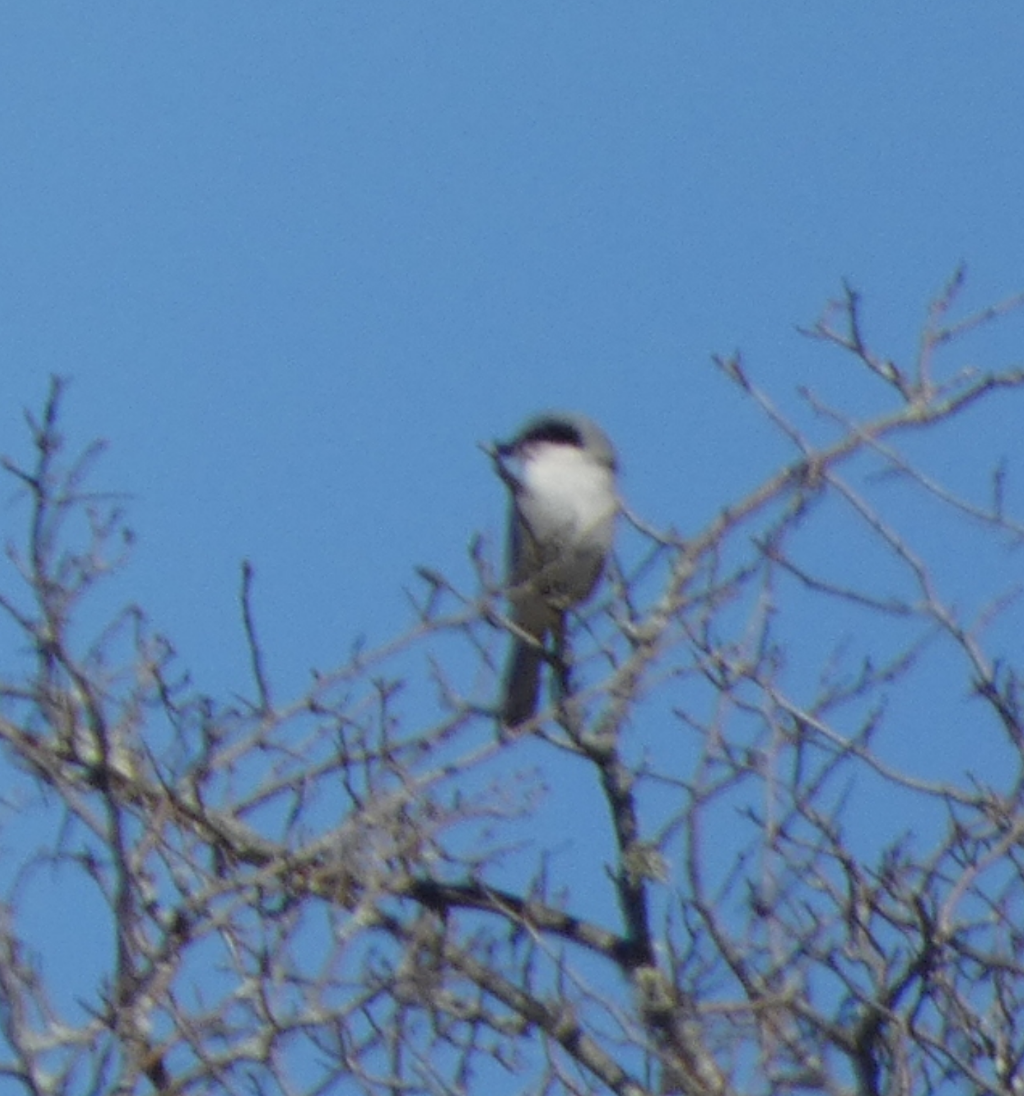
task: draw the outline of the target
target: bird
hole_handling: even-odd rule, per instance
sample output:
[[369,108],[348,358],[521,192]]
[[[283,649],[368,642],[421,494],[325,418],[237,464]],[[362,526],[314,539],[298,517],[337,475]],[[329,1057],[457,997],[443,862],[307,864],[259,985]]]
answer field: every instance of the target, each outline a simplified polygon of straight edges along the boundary
[[566,610],[587,600],[593,593],[603,573],[613,542],[615,520],[619,507],[616,483],[617,457],[608,435],[590,417],[574,412],[548,411],[531,418],[510,441],[495,446],[501,476],[510,490],[507,572],[510,619],[525,636],[513,636],[503,681],[500,715],[502,724],[514,729],[536,715],[542,666],[548,659],[544,648],[549,634],[554,638],[554,657],[562,657]]

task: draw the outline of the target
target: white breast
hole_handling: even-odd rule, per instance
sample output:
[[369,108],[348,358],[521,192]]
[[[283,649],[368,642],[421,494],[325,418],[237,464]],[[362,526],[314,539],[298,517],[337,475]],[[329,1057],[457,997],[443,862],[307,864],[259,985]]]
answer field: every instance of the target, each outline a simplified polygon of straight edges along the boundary
[[521,513],[529,525],[534,538],[542,543],[557,542],[564,546],[594,547],[606,552],[611,543],[613,520],[616,508],[615,488],[611,468],[592,459],[584,451],[572,446],[541,443],[533,447],[522,468],[522,492],[518,500]]

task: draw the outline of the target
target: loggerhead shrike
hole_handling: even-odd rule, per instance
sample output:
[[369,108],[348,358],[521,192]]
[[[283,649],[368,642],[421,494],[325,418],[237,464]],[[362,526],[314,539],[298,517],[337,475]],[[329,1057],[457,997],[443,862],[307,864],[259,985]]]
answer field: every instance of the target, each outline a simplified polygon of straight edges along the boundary
[[[556,658],[562,655],[566,609],[588,599],[598,582],[611,547],[618,504],[615,480],[616,456],[608,436],[592,420],[576,413],[548,412],[531,419],[510,442],[497,445],[502,475],[511,492],[509,527],[508,570],[510,616],[516,625],[536,640],[536,644],[514,638],[504,679],[501,720],[512,728],[530,719],[537,710],[541,666],[545,660],[543,645],[549,633],[554,636]],[[503,459],[512,461],[515,471],[510,471]]]

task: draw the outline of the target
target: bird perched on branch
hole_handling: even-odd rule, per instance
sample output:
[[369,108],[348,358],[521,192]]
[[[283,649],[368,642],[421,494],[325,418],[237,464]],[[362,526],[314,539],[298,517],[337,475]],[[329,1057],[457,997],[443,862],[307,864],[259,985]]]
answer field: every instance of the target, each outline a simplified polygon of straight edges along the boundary
[[[544,646],[549,634],[554,640],[553,660],[563,659],[566,610],[588,599],[599,581],[612,544],[618,502],[615,483],[616,455],[607,434],[589,418],[577,413],[547,412],[529,420],[511,441],[496,446],[500,474],[510,490],[508,569],[510,618],[526,636],[514,638],[504,679],[501,720],[512,728],[529,720],[537,710],[541,667],[549,659]],[[554,662],[565,682],[565,665]]]

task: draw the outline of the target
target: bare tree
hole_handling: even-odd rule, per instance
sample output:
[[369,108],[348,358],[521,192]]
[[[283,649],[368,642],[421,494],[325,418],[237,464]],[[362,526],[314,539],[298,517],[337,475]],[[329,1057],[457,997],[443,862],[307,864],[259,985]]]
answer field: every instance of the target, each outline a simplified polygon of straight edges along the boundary
[[[252,569],[243,567],[239,607],[253,672],[249,699],[201,695],[139,607],[105,613],[104,580],[119,567],[129,542],[117,500],[90,491],[95,445],[76,458],[61,433],[61,382],[31,425],[32,460],[3,462],[27,500],[27,530],[9,541],[2,707],[4,896],[0,914],[0,1074],[5,1092],[54,1093],[686,1093],[695,1096],[812,1092],[840,1095],[1019,1092],[1024,1088],[1024,746],[1019,647],[1023,628],[1013,569],[1024,528],[1012,514],[1009,463],[992,463],[988,426],[1024,384],[1021,368],[962,367],[954,360],[965,340],[1022,303],[1021,297],[954,322],[959,275],[931,308],[914,362],[899,364],[869,346],[857,294],[848,288],[806,335],[877,386],[878,412],[850,411],[807,389],[794,413],[783,412],[735,357],[716,363],[785,444],[789,457],[687,538],[632,519],[622,565],[574,629],[575,690],[522,732],[499,734],[494,719],[497,662],[509,630],[489,553],[474,545],[479,585],[467,592],[424,570],[410,632],[314,677],[301,696],[278,698],[253,608]],[[570,780],[581,809],[577,835],[537,824]],[[952,436],[974,465],[942,461]]]

